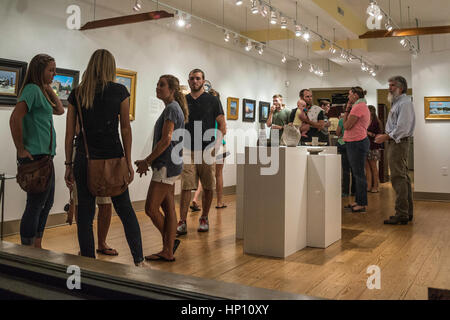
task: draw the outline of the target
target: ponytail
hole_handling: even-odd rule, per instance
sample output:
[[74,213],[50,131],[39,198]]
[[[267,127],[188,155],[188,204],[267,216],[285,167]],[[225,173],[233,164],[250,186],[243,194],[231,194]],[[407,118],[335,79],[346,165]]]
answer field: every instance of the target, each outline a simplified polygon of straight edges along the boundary
[[181,90],[178,78],[172,75],[163,75],[159,78],[165,78],[167,82],[170,90],[174,90],[174,98],[180,106],[184,115],[185,121],[186,124],[189,120],[189,114],[187,101],[185,96],[181,91]]

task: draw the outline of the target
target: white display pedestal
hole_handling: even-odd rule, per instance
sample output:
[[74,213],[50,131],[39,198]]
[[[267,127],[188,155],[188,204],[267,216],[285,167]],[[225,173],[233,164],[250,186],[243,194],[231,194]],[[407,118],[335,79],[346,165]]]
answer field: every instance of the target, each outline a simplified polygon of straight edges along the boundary
[[[273,158],[273,162],[278,161],[278,174],[266,175],[261,175],[261,169],[269,165],[255,164],[245,164],[243,175],[244,182],[243,191],[243,219],[244,253],[264,255],[276,257],[285,257],[297,251],[302,249],[306,246],[307,212],[307,188],[306,179],[307,155],[296,148],[273,148],[273,150],[279,151],[279,159]],[[258,152],[258,147],[246,147],[246,163],[250,163],[249,156],[252,152]],[[264,149],[270,157],[272,148],[259,147]]]
[[324,147],[325,151],[318,155],[311,155],[306,151],[307,147],[288,148],[284,147],[279,147],[278,172],[273,175],[261,175],[261,169],[269,166],[259,163],[251,164],[249,155],[253,152],[258,152],[258,148],[265,148],[263,151],[271,155],[271,148],[263,147],[246,147],[245,154],[238,154],[236,158],[245,157],[245,164],[237,164],[236,213],[236,239],[244,239],[244,252],[277,257],[285,257],[307,246],[325,248],[341,238],[341,198],[340,194],[341,184],[341,160],[336,151],[336,147]]
[[308,155],[308,205],[307,246],[311,247],[324,248],[341,239],[341,164],[340,155],[324,154],[317,155]]

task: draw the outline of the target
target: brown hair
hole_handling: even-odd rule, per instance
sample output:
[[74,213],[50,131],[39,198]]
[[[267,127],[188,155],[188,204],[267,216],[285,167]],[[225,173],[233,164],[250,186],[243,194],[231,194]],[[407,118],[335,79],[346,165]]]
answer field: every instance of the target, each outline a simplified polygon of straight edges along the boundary
[[97,87],[100,85],[102,93],[109,81],[114,83],[116,75],[116,65],[114,57],[107,49],[99,49],[94,52],[91,57],[86,70],[83,74],[81,83],[80,84],[76,91],[76,95],[77,101],[80,101],[82,106],[87,109],[92,108]]
[[160,79],[164,78],[167,82],[169,89],[174,91],[174,99],[177,101],[181,108],[183,112],[186,124],[189,120],[189,114],[186,97],[185,96],[181,91],[181,90],[178,78],[172,75],[161,75]]
[[299,97],[303,99],[304,97],[305,90],[306,91],[312,91],[308,89],[302,89],[299,94]]
[[219,100],[220,98],[220,96],[219,91],[218,93],[215,89],[211,88],[209,91],[210,94],[218,98]]
[[355,94],[357,94],[360,99],[365,97],[365,96],[367,93],[367,91],[362,89],[362,88],[358,86],[356,87],[352,87],[350,90]]
[[283,96],[280,94],[275,94],[274,96],[273,94],[273,99],[278,98],[283,99]]
[[376,109],[373,105],[369,105],[368,108],[370,112],[371,118],[371,122],[375,121],[374,120],[378,121],[379,127],[381,131],[383,131],[382,124],[376,113]]
[[45,85],[44,80],[44,72],[50,62],[54,62],[55,60],[54,58],[46,54],[38,54],[32,58],[28,67],[22,88],[20,89],[19,96],[20,97],[26,85],[30,84],[34,84],[38,86],[48,101],[52,106],[56,106],[51,100],[44,88]]
[[190,75],[196,73],[201,73],[202,75],[203,81],[205,78],[205,74],[201,69],[195,68],[197,69],[193,69],[189,74]]

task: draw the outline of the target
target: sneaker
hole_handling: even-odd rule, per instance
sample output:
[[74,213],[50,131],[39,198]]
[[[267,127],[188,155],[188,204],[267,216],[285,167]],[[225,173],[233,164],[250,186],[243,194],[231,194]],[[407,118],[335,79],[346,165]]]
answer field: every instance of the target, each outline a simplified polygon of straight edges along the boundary
[[187,234],[187,228],[186,221],[179,221],[177,228],[177,232],[176,230],[177,235],[183,235]]
[[208,232],[209,230],[209,224],[208,217],[204,217],[202,216],[199,220],[199,225],[198,232]]

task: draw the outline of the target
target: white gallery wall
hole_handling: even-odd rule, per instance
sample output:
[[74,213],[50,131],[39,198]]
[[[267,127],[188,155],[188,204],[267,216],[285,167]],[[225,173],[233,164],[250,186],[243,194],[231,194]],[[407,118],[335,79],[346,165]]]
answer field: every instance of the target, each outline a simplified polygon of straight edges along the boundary
[[[40,0],[36,1],[14,0],[0,0],[0,35],[1,39],[0,56],[2,58],[29,62],[34,55],[40,53],[48,53],[56,59],[57,67],[79,70],[83,72],[93,51],[100,48],[106,48],[114,54],[119,68],[137,71],[137,79],[136,121],[132,122],[133,138],[133,161],[145,157],[151,150],[153,126],[163,107],[160,101],[156,99],[155,88],[160,75],[165,74],[172,74],[178,77],[182,84],[187,85],[188,72],[194,68],[201,68],[206,72],[206,76],[220,93],[222,103],[226,113],[226,97],[248,98],[257,100],[270,101],[274,92],[285,94],[286,69],[254,58],[250,55],[226,48],[201,40],[196,36],[191,37],[183,33],[174,31],[160,23],[147,22],[88,31],[84,32],[67,30],[66,25],[66,7],[71,4],[80,4],[83,22],[92,17],[92,11],[85,1]],[[61,213],[70,196],[64,182],[64,151],[65,115],[54,118],[57,135],[57,154],[55,158],[56,178],[55,203],[51,213]],[[13,108],[9,106],[0,106],[0,169],[12,174],[16,173],[16,151],[10,135],[9,120]],[[5,221],[20,219],[24,209],[26,196],[14,180],[6,182]],[[130,188],[132,201],[145,200],[151,176],[140,178],[136,177]],[[258,113],[255,123],[242,123],[242,106],[240,106],[239,120],[227,122],[228,129],[250,129],[254,136],[247,144],[256,145]],[[236,185],[236,172],[235,165],[226,165],[224,169],[224,187]],[[124,5],[123,14],[131,14],[130,1],[111,1],[111,7],[117,8]],[[108,12],[100,7],[96,11],[97,17],[108,17],[121,15],[117,12]],[[233,147],[233,141],[228,141],[229,146]]]
[[[439,96],[450,96],[450,35],[421,36],[421,54],[416,58],[412,60],[413,88],[413,92],[416,114],[416,127],[414,140],[415,150],[414,156],[415,170],[415,192],[443,193],[450,194],[450,176],[442,174],[442,167],[450,168],[450,143],[448,137],[450,133],[450,120],[425,120],[424,109],[424,97]],[[439,25],[448,25],[448,21],[441,24]]]

